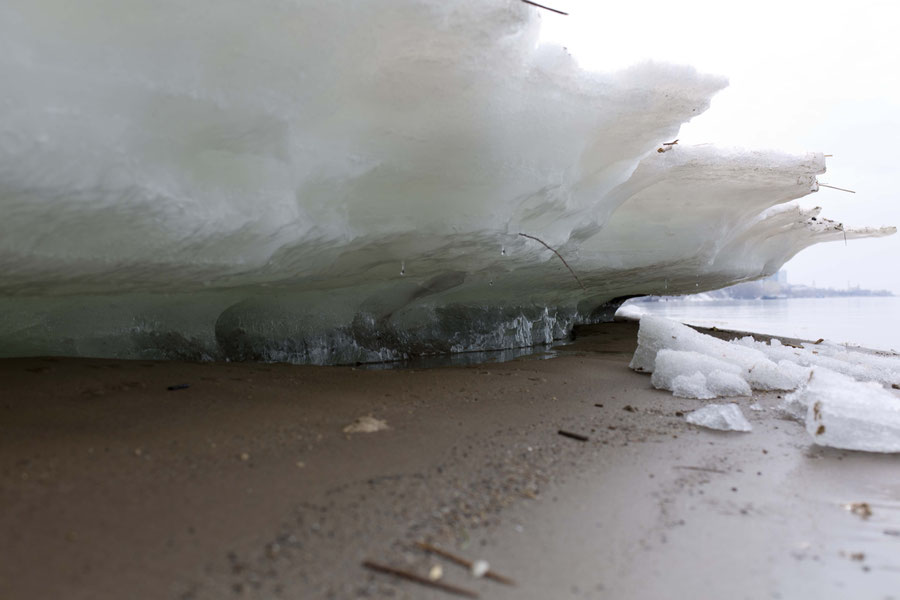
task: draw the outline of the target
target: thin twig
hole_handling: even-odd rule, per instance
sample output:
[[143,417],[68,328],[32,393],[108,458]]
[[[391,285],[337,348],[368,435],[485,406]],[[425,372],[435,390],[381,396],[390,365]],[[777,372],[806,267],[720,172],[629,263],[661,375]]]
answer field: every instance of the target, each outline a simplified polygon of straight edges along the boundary
[[392,567],[372,562],[367,560],[363,562],[363,566],[369,569],[399,577],[403,579],[445,591],[454,594],[470,598],[479,598],[479,595],[473,591],[438,581],[434,581],[422,576],[406,571]]
[[588,437],[583,435],[563,430],[558,430],[558,434],[575,440],[584,442],[589,441]]
[[[417,542],[416,545],[424,551],[436,554],[470,570],[474,563],[462,557],[453,554],[448,551],[425,542]],[[496,581],[507,585],[514,586],[515,582],[509,578],[499,574],[492,570],[488,570],[484,575],[484,577],[492,579]]]
[[717,473],[722,474],[726,474],[726,472],[721,470],[710,468],[694,466],[685,466],[677,465],[672,468],[683,469],[694,470],[699,471]]
[[538,7],[555,13],[563,15],[568,16],[568,13],[546,6],[537,3],[530,0],[520,0],[524,3]]
[[821,183],[818,183],[818,186],[837,190],[855,194],[856,192],[852,190],[847,189]]
[[534,240],[540,243],[548,249],[555,253],[571,273],[582,289],[586,291],[585,287],[574,271],[566,261],[560,254],[559,252],[537,237],[520,232],[518,235],[527,238]]

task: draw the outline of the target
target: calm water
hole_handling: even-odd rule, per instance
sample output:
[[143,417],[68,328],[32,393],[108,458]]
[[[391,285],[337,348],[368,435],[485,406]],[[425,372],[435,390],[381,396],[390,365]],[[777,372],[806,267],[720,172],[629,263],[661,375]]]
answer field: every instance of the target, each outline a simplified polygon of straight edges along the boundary
[[871,348],[900,350],[900,297],[849,297],[845,298],[800,298],[769,300],[720,300],[703,302],[679,300],[630,304],[645,312],[700,326],[710,326],[816,340],[820,338],[842,343],[849,343]]

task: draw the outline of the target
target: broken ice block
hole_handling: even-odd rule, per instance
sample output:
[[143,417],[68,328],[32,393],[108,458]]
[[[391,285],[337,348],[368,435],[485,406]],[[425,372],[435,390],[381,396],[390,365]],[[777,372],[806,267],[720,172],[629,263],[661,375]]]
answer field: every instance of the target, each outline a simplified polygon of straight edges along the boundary
[[890,383],[900,380],[900,357],[864,350],[851,350],[844,346],[830,343],[818,344],[804,343],[802,348],[785,345],[774,339],[768,344],[756,340],[748,336],[732,343],[762,351],[770,360],[777,362],[780,368],[789,369],[798,380],[798,385],[808,377],[811,366],[820,366],[852,377],[857,380]]
[[707,375],[707,386],[711,393],[718,397],[743,396],[750,396],[752,393],[750,386],[740,375],[730,371],[714,370]]
[[[699,371],[704,377],[704,386],[706,376],[715,371],[726,373],[731,373],[740,378],[741,368],[731,363],[697,352],[666,349],[660,349],[656,356],[651,380],[651,384],[658,389],[664,389],[673,390],[673,382],[679,375],[692,376]],[[686,396],[690,397],[701,397],[699,396]]]
[[807,408],[806,396],[803,389],[786,395],[778,407],[779,411],[786,417],[793,420],[801,422],[805,422],[807,412]]
[[690,375],[683,374],[677,376],[672,380],[671,387],[674,396],[686,398],[703,399],[711,399],[716,397],[708,388],[706,384],[706,378],[701,372],[697,371]]
[[686,417],[686,421],[692,424],[713,429],[725,431],[735,431],[748,432],[752,430],[751,424],[747,421],[738,405],[734,403],[728,404],[711,404],[690,413]]
[[645,372],[654,372],[658,353],[664,349],[695,352],[737,366],[740,370],[741,377],[747,381],[751,388],[763,390],[794,390],[799,383],[794,373],[787,373],[758,349],[735,343],[731,343],[698,332],[685,325],[662,317],[645,316],[641,318],[638,336],[638,345],[630,365],[632,369]]
[[889,453],[900,452],[900,397],[875,382],[859,382],[847,376],[817,366],[806,386],[794,394],[807,405],[806,428],[816,444],[845,449]]

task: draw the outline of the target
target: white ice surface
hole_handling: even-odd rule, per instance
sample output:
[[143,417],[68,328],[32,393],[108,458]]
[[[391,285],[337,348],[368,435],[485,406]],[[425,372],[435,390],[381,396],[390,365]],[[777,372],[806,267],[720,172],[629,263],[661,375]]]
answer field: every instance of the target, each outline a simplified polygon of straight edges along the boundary
[[687,422],[695,425],[718,430],[748,432],[752,431],[752,427],[743,414],[739,406],[733,402],[729,404],[710,404],[690,413],[685,417]]

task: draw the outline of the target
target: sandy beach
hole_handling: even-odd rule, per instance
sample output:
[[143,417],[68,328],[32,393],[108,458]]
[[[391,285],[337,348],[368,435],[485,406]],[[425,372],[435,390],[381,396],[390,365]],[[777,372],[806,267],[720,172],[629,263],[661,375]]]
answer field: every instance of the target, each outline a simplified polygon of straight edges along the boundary
[[[50,598],[450,598],[450,594],[363,568],[366,559],[424,575],[440,563],[444,581],[490,598],[900,598],[900,457],[831,450],[814,446],[800,424],[780,417],[776,392],[738,400],[755,430],[750,434],[713,432],[686,424],[683,414],[704,404],[652,389],[649,377],[626,368],[636,345],[636,322],[618,322],[576,329],[577,339],[546,361],[535,357],[461,367],[379,370],[343,367],[39,358],[0,360],[0,597],[18,600]],[[515,580],[515,587],[472,577],[467,570],[416,548],[423,539],[467,558],[488,560],[492,569]],[[369,433],[345,433],[360,416],[382,420],[388,429]],[[869,503],[870,517],[844,506],[856,502]],[[588,437],[583,442],[557,434],[561,429]]]

